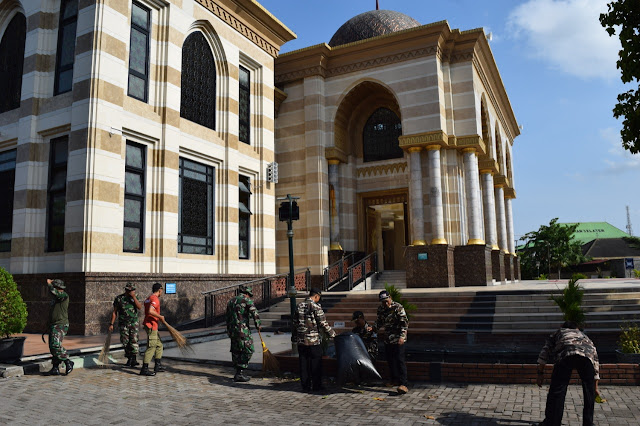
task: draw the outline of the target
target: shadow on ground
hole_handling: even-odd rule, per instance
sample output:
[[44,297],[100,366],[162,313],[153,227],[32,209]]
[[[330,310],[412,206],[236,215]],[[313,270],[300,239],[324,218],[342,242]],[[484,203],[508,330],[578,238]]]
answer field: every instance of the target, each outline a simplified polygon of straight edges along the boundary
[[435,420],[440,424],[445,425],[471,425],[494,426],[523,426],[538,425],[540,422],[535,422],[522,420],[518,420],[507,418],[498,418],[472,415],[472,414],[456,412],[451,412],[447,413],[444,413]]

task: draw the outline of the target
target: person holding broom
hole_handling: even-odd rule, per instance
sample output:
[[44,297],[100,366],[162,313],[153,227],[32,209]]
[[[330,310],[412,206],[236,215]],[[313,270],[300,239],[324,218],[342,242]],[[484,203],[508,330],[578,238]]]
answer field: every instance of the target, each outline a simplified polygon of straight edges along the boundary
[[239,288],[239,294],[229,300],[226,310],[225,317],[227,329],[227,333],[230,338],[231,342],[230,352],[232,353],[232,361],[236,371],[234,378],[234,382],[248,382],[251,378],[243,374],[243,370],[247,369],[254,350],[253,340],[250,329],[250,319],[253,318],[256,327],[260,332],[261,328],[261,323],[258,312],[251,297],[253,297],[252,288],[242,285]]
[[68,331],[69,325],[68,313],[69,299],[64,281],[60,279],[47,279],[47,284],[49,293],[52,297],[49,315],[48,326],[49,336],[49,347],[52,358],[52,369],[46,374],[56,376],[60,376],[59,366],[63,361],[66,368],[65,375],[69,375],[72,372],[74,364],[69,358],[66,350],[62,345],[63,340]]
[[[147,349],[144,356],[143,365],[139,374],[146,376],[155,376],[157,372],[162,372],[167,370],[162,366],[161,360],[163,352],[163,346],[158,333],[158,321],[164,322],[164,317],[160,313],[160,297],[163,293],[163,289],[161,283],[154,283],[152,289],[152,293],[144,302],[145,316],[143,324],[145,330],[147,334]],[[155,363],[153,372],[149,370],[149,364],[155,356]]]
[[138,311],[142,309],[142,304],[137,300],[135,292],[136,288],[133,283],[127,282],[124,288],[125,292],[117,296],[113,303],[113,310],[109,327],[109,333],[113,332],[114,323],[117,315],[119,320],[120,341],[124,348],[127,360],[126,367],[135,367],[140,364],[137,360],[139,335],[138,331],[139,327],[138,320]]

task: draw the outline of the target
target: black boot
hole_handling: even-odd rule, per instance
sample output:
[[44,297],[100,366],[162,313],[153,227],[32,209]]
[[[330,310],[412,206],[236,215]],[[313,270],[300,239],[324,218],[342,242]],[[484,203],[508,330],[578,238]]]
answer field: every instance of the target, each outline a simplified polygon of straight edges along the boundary
[[69,360],[65,360],[64,362],[66,367],[66,370],[65,375],[69,375],[73,370],[74,365],[73,361]]
[[58,361],[54,360],[53,362],[52,360],[52,369],[46,373],[46,375],[53,376],[58,376],[60,375],[59,368],[60,361]]
[[159,372],[165,372],[166,370],[166,368],[162,366],[161,360],[159,359],[157,359],[156,361],[155,359],[154,372],[158,373]]
[[234,377],[234,381],[237,382],[246,382],[250,381],[250,378],[249,377],[244,375],[243,373],[243,369],[239,368],[236,368],[236,373]]
[[127,361],[124,366],[127,367],[132,367],[131,363],[132,361],[131,357],[129,357],[128,356]]
[[148,365],[147,363],[143,363],[141,370],[139,374],[139,375],[148,376],[154,376],[157,374],[154,372],[149,370]]
[[130,367],[135,367],[141,364],[137,361],[137,357],[134,353],[129,359],[130,365]]

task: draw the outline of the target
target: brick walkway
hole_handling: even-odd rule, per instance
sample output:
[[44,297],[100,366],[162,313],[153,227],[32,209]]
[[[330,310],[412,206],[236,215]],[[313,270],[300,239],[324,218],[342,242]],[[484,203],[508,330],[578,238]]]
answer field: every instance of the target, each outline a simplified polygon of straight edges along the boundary
[[[466,385],[416,383],[412,386],[409,394],[399,397],[380,387],[364,388],[360,391],[340,391],[337,387],[329,385],[329,392],[323,395],[310,395],[299,392],[299,381],[255,378],[247,384],[236,384],[231,380],[232,370],[226,367],[166,360],[169,371],[154,377],[139,377],[136,370],[127,370],[120,367],[78,369],[67,377],[49,377],[36,375],[0,380],[0,424],[174,424],[178,425],[225,424],[313,425],[336,424],[342,425],[401,424],[482,425],[536,425],[542,418],[547,385],[540,390],[534,385]],[[640,425],[640,390],[636,387],[602,386],[602,392],[610,402],[596,405],[596,425]],[[578,416],[581,411],[581,387],[571,386],[567,396],[564,424],[581,425]],[[149,413],[149,407],[154,407],[154,413]]]

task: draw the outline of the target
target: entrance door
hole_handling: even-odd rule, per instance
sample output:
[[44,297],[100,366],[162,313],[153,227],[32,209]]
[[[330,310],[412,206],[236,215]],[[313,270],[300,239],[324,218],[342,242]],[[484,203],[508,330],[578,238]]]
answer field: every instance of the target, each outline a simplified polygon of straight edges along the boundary
[[406,202],[399,203],[372,205],[367,207],[366,215],[367,254],[374,252],[378,252],[378,266],[380,270],[404,270],[404,248],[406,245],[407,226],[406,213]]

